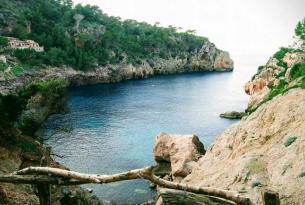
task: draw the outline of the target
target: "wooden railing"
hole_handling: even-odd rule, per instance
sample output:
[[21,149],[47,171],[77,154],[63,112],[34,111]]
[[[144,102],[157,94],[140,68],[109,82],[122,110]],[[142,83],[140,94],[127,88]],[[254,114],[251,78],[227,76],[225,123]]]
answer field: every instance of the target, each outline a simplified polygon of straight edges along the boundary
[[50,184],[57,185],[76,185],[92,183],[95,184],[104,184],[126,180],[141,179],[147,180],[161,187],[189,192],[217,197],[232,201],[240,205],[251,205],[250,199],[242,196],[237,192],[208,187],[191,186],[186,184],[173,182],[165,180],[153,174],[153,167],[145,167],[140,169],[136,169],[121,173],[110,175],[89,174],[48,167],[29,167],[7,175],[0,175],[0,182],[10,183],[33,184],[37,185],[39,193],[40,205],[50,205]]

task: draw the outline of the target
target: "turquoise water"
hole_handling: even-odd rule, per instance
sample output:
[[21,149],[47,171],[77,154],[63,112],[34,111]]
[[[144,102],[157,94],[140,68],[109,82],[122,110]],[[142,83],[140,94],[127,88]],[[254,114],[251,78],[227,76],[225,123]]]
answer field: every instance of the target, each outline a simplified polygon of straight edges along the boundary
[[[150,79],[129,81],[115,84],[108,84],[75,88],[69,91],[69,113],[62,115],[54,115],[49,118],[43,127],[45,137],[50,138],[45,142],[52,146],[55,153],[64,157],[56,159],[63,163],[73,170],[83,172],[106,174],[116,173],[154,164],[152,152],[155,136],[161,132],[185,134],[196,133],[206,147],[226,128],[237,121],[222,119],[218,117],[221,112],[232,110],[242,110],[246,108],[247,97],[243,92],[243,84],[253,73],[241,70],[240,72],[222,73],[198,73],[163,76],[158,76]],[[86,187],[93,188],[95,196],[114,201],[118,204],[136,204],[154,197],[154,191],[149,189],[148,183],[142,180],[115,183],[108,185],[86,185]]]

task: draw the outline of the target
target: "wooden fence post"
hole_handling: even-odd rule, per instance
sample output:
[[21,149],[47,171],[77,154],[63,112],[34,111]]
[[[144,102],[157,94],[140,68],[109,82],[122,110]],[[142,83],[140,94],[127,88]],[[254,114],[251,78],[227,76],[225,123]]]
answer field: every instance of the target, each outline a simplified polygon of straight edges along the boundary
[[263,200],[264,204],[262,205],[280,205],[279,193],[269,190],[265,190],[264,192],[263,190]]
[[[39,196],[40,205],[51,205],[51,188],[50,184],[44,183],[40,183],[42,184],[37,184],[38,198]],[[51,146],[50,148],[49,146],[45,148],[40,164],[42,165],[40,166],[45,166],[45,167],[50,165],[51,157],[50,158],[51,152]]]

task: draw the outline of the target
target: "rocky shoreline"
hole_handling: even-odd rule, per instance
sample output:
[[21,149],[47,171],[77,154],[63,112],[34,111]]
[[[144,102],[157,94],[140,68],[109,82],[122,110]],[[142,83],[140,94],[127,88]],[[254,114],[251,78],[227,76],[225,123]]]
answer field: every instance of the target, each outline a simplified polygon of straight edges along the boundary
[[188,54],[189,57],[185,58],[179,58],[163,59],[159,58],[142,61],[142,63],[138,65],[127,64],[127,63],[123,61],[118,64],[105,66],[92,69],[88,71],[78,71],[71,67],[64,66],[60,67],[48,67],[31,72],[24,72],[21,76],[13,78],[9,80],[0,79],[0,93],[3,93],[13,91],[25,85],[34,81],[47,81],[59,78],[67,79],[69,86],[74,86],[89,85],[101,83],[112,83],[134,79],[143,79],[151,77],[155,75],[164,75],[191,72],[202,72],[206,71],[208,72],[212,71],[219,72],[233,71],[233,62],[228,52],[217,49],[215,45],[206,40],[201,49]]

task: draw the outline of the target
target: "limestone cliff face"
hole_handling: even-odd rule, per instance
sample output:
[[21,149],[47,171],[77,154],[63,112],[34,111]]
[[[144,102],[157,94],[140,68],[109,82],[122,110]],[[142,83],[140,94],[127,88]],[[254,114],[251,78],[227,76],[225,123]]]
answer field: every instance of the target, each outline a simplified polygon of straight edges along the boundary
[[304,184],[305,180],[305,120],[305,90],[301,89],[294,89],[281,96],[277,96],[271,101],[264,104],[249,116],[242,119],[241,122],[227,129],[223,134],[216,138],[214,142],[208,149],[206,153],[198,162],[190,175],[185,178],[183,182],[193,185],[216,187],[224,189],[239,191],[252,199],[253,204],[263,204],[262,199],[262,192],[267,189],[278,192],[281,200],[281,205],[299,205],[304,203],[305,199],[305,188]]
[[232,60],[227,52],[217,49],[213,43],[206,41],[200,50],[187,54],[185,58],[178,58],[162,59],[160,58],[143,61],[141,65],[134,65],[122,63],[115,65],[111,65],[100,67],[88,72],[74,71],[70,69],[64,70],[56,70],[56,73],[61,73],[61,75],[68,77],[73,85],[77,85],[101,83],[117,82],[130,79],[141,79],[150,77],[154,75],[172,74],[189,72],[208,71],[232,71],[234,66]]
[[204,69],[214,71],[212,70],[221,71],[229,71],[233,70],[233,62],[231,58],[230,57],[228,52],[222,51],[216,48],[216,46],[208,41],[206,41],[198,52],[193,55],[192,55],[189,66],[195,68],[200,69]]
[[228,52],[219,50],[214,44],[208,41],[205,41],[201,49],[193,52],[183,54],[186,57],[165,59],[159,58],[151,59],[143,61],[141,64],[137,65],[128,64],[124,62],[117,64],[112,64],[105,66],[96,68],[89,71],[78,71],[70,67],[52,67],[29,73],[25,73],[18,77],[14,77],[8,81],[4,79],[0,71],[0,92],[5,92],[14,90],[19,87],[21,87],[29,82],[38,81],[46,81],[60,77],[68,80],[71,86],[75,86],[102,83],[110,83],[133,79],[141,79],[150,77],[154,75],[174,74],[179,73],[205,71],[232,71],[234,66]]
[[287,67],[281,65],[279,60],[273,57],[270,58],[266,65],[262,67],[259,73],[255,75],[253,79],[247,82],[244,89],[247,94],[251,96],[247,107],[254,107],[267,97],[270,91],[270,87],[275,87],[279,84],[280,80],[285,80],[286,83],[291,83],[290,76],[290,72],[293,66],[298,63],[305,62],[305,52],[297,52],[295,53],[287,53],[284,57],[282,61]]

